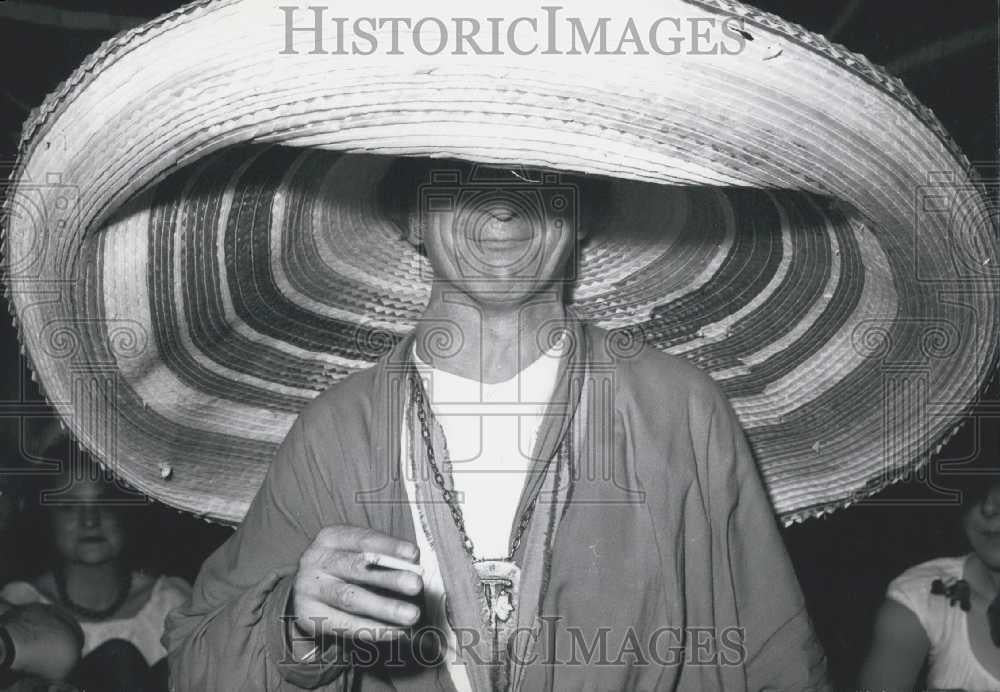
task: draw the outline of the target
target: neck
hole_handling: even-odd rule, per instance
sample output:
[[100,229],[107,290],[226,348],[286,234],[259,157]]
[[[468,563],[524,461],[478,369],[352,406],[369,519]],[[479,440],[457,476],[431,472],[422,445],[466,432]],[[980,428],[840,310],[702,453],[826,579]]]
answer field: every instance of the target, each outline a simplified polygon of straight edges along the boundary
[[565,324],[566,316],[561,294],[557,291],[535,294],[530,302],[515,304],[483,304],[447,285],[435,284],[430,301],[415,331],[416,349],[420,358],[434,367],[463,377],[491,384],[510,379],[541,356],[555,341],[559,328]]
[[66,593],[75,605],[94,610],[99,610],[110,607],[121,595],[123,571],[116,560],[98,564],[89,564],[72,562],[64,564],[62,571]]
[[987,580],[988,585],[991,586],[994,593],[1000,591],[1000,571],[995,570],[983,564],[983,570]]
[[980,593],[989,600],[993,598],[1000,589],[1000,571],[992,569],[980,558],[978,554],[972,553],[972,568],[971,573],[967,574],[967,578],[974,590]]

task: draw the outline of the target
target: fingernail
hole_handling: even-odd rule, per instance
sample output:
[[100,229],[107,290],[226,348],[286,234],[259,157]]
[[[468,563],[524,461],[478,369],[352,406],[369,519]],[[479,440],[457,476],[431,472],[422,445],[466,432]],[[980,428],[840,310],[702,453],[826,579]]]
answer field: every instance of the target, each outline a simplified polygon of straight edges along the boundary
[[408,559],[415,560],[418,555],[418,549],[413,544],[408,544],[404,549],[404,557]]
[[404,579],[404,588],[410,591],[416,592],[420,590],[422,586],[422,580],[417,575],[413,575]]
[[414,622],[419,616],[419,611],[415,606],[409,605],[404,605],[399,608],[400,619],[405,622],[410,623]]

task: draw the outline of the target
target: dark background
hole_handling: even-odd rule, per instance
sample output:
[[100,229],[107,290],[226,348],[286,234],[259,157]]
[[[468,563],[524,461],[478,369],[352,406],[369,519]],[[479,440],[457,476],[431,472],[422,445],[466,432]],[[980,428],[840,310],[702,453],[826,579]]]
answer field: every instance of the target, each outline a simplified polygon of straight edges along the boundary
[[[963,467],[997,465],[996,425],[1000,415],[1000,397],[995,386],[971,422],[949,443],[920,479],[898,484],[867,502],[787,529],[784,533],[815,623],[830,658],[831,670],[839,687],[849,687],[867,646],[872,618],[889,580],[908,566],[932,557],[963,552],[954,499],[944,489],[957,487],[949,462]],[[838,0],[826,3],[797,0],[762,0],[754,4],[829,37],[896,73],[923,102],[930,106],[973,162],[995,164],[997,157],[997,3],[993,0],[962,0],[950,3],[897,0]],[[132,20],[150,18],[180,5],[169,0],[88,0],[19,3],[0,1],[0,176],[15,157],[20,126],[30,111],[96,47]],[[153,503],[138,512],[148,537],[140,545],[136,559],[149,566],[193,579],[202,558],[230,532]],[[17,352],[15,333],[7,320],[0,320],[0,489],[23,480],[9,472],[26,462],[19,447],[25,415],[48,416]],[[36,568],[42,558],[31,535],[37,524],[32,511],[18,513],[19,547],[0,555],[0,581]]]

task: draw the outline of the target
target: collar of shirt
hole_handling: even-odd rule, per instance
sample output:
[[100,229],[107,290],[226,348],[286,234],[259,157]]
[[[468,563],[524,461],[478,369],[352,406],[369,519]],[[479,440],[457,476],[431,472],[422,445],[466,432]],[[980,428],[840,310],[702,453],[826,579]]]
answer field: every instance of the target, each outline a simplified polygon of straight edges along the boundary
[[524,408],[544,409],[552,396],[563,352],[564,338],[561,338],[556,344],[511,378],[500,382],[490,384],[435,368],[421,359],[417,352],[415,344],[411,347],[411,353],[415,366],[425,382],[430,402],[438,415],[447,415],[449,404],[485,403],[494,404],[508,404],[521,407],[520,413],[527,413]]

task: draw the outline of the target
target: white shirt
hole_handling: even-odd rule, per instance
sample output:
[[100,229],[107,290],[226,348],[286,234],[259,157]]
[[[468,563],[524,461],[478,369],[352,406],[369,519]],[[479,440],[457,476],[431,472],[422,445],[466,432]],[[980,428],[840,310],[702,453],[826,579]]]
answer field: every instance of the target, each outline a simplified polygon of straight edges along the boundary
[[969,640],[967,613],[957,605],[951,606],[946,596],[931,594],[931,585],[934,579],[963,579],[967,556],[934,559],[911,568],[891,582],[886,595],[905,606],[914,613],[923,627],[930,642],[928,686],[935,689],[961,689],[970,692],[987,692],[1000,690],[1000,682],[975,657]]
[[[474,545],[476,558],[505,559],[508,555],[510,533],[537,436],[555,385],[562,348],[560,342],[512,378],[503,382],[488,384],[435,369],[421,360],[414,349],[412,358],[423,380],[432,411],[442,427],[452,465],[452,475],[467,532]],[[401,442],[402,477],[416,532],[430,621],[447,635],[445,662],[457,691],[471,690],[471,683],[456,654],[457,640],[446,619],[444,582],[434,550],[420,518],[412,469],[409,458],[409,432],[404,420]]]
[[[122,639],[135,645],[151,667],[168,654],[161,642],[165,620],[170,611],[186,602],[192,590],[183,579],[159,575],[152,588],[148,600],[137,613],[128,618],[79,622],[85,636],[81,656],[85,656],[105,642],[112,639]],[[0,598],[14,605],[25,605],[33,603],[51,604],[50,600],[29,582],[16,581],[6,584],[0,592]],[[152,578],[135,573],[134,580]]]

